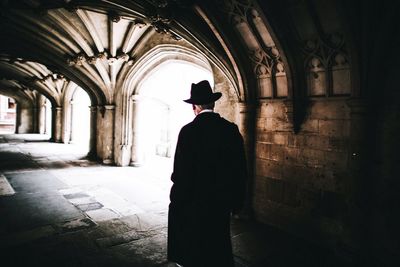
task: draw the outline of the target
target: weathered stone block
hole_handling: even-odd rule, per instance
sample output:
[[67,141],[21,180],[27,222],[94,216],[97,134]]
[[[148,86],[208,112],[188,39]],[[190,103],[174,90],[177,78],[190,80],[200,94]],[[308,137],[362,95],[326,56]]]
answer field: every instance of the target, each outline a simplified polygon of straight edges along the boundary
[[319,123],[319,132],[321,135],[333,137],[348,137],[350,134],[350,125],[349,121],[345,120],[320,120]]
[[274,102],[262,103],[260,106],[260,113],[261,113],[260,117],[275,118],[283,118],[285,113],[285,106],[280,102],[276,101]]
[[343,119],[350,119],[350,110],[348,106],[345,102],[346,101],[341,100],[333,101],[335,100],[330,100],[328,101],[316,101],[312,102],[309,113],[309,118],[314,119],[328,120],[333,119]]
[[266,129],[266,118],[257,118],[256,122],[256,126],[258,131],[262,131]]
[[325,153],[327,153],[321,150],[307,148],[303,148],[301,151],[300,156],[300,161],[304,163],[305,165],[315,167],[319,167],[323,166],[324,163]]
[[271,144],[272,142],[272,138],[273,134],[272,132],[258,131],[257,136],[257,140],[258,142],[269,143]]
[[276,132],[272,134],[272,143],[279,145],[287,145],[288,143],[288,133],[286,132]]
[[273,143],[270,147],[270,152],[269,159],[282,162],[284,161],[284,156],[285,152],[284,150],[284,146],[278,145],[274,145]]
[[306,142],[307,136],[303,134],[289,134],[288,137],[288,146],[291,147],[301,147],[305,146]]
[[306,139],[305,137],[306,143],[306,147],[314,149],[324,150],[328,150],[330,149],[329,142],[329,137],[316,135],[312,134],[314,135],[307,135]]
[[258,142],[256,144],[256,158],[269,159],[270,159],[271,148],[271,144],[264,143]]
[[265,143],[257,142],[256,147],[256,157],[259,158],[272,160],[279,161],[283,161],[284,157],[284,148],[283,146]]
[[282,179],[290,181],[300,185],[305,183],[310,180],[310,178],[312,175],[310,171],[310,169],[305,166],[299,165],[290,165],[288,164],[282,167]]
[[285,147],[285,156],[284,154],[285,160],[285,164],[294,165],[294,164],[298,164],[299,162],[300,151],[302,151],[298,148],[292,147]]
[[292,130],[292,126],[286,119],[282,118],[267,118],[266,120],[266,124],[265,129],[269,131],[290,131]]
[[269,177],[278,179],[282,178],[282,166],[279,162],[268,160],[257,159],[256,162],[256,176]]
[[301,129],[301,131],[304,133],[318,133],[319,127],[319,120],[315,119],[308,119],[302,124]]

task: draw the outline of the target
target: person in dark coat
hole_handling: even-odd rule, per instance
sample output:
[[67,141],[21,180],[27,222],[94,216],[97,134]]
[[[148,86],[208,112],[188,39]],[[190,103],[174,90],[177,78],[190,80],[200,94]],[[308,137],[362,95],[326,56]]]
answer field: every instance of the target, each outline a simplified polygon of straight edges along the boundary
[[231,214],[240,211],[244,202],[246,187],[246,163],[242,137],[236,124],[230,122],[213,112],[214,102],[220,98],[222,94],[218,92],[214,94],[208,81],[202,81],[191,86],[191,98],[183,101],[192,104],[196,116],[194,120],[182,128],[179,134],[175,155],[173,171],[171,178],[173,183],[170,194],[170,201],[168,219],[168,260],[187,267],[234,267],[230,232],[230,222]]

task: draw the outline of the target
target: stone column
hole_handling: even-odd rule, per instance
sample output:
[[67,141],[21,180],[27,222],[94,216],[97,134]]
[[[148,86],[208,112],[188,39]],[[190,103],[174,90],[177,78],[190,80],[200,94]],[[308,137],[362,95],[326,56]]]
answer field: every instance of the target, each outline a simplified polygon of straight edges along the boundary
[[75,130],[76,132],[76,129],[73,129],[73,125],[74,121],[74,114],[75,110],[74,101],[72,100],[70,100],[68,104],[68,108],[66,107],[64,107],[64,112],[66,113],[64,117],[66,121],[65,120],[64,127],[64,143],[73,143],[75,138],[74,133]]
[[118,125],[115,131],[115,148],[116,148],[114,157],[116,165],[121,166],[127,166],[131,163],[132,145],[132,108],[133,104],[132,97],[127,98],[129,99],[124,99],[121,104],[117,109],[119,116],[116,120],[116,125]]
[[103,126],[105,110],[104,106],[97,106],[96,128],[96,148],[97,156],[99,159],[103,159],[104,150],[103,147],[103,136],[105,131],[103,130]]
[[130,165],[135,166],[139,166],[143,165],[144,161],[144,152],[142,136],[141,130],[140,115],[141,102],[139,98],[132,97],[132,116],[133,120],[132,139],[132,148],[131,161]]
[[103,136],[103,163],[108,165],[114,163],[113,153],[114,141],[114,129],[115,123],[114,125],[115,113],[115,105],[105,105],[104,107],[103,128],[102,126]]
[[16,133],[22,134],[25,133],[33,133],[33,111],[32,107],[17,106]]
[[52,140],[55,142],[62,142],[62,114],[63,108],[61,107],[53,107],[53,124],[52,131],[53,129]]
[[97,106],[91,106],[89,107],[90,111],[90,129],[89,148],[88,157],[91,158],[95,158],[97,155],[96,151],[97,151],[96,143],[97,123]]
[[254,171],[253,173],[254,165],[254,161],[255,123],[255,106],[244,102],[238,102],[238,113],[237,124],[240,131],[243,137],[244,141],[244,147],[246,155],[248,176],[247,193],[245,204],[241,217],[249,218],[253,216],[253,213],[251,199],[253,195],[254,177]]
[[38,133],[40,132],[39,117],[39,107],[37,106],[33,106],[32,109],[32,123],[33,133]]
[[38,114],[39,112],[38,116],[39,122],[38,121],[39,127],[39,133],[41,134],[45,134],[46,130],[46,124],[45,126],[46,120],[46,109],[45,104],[41,103],[39,107]]

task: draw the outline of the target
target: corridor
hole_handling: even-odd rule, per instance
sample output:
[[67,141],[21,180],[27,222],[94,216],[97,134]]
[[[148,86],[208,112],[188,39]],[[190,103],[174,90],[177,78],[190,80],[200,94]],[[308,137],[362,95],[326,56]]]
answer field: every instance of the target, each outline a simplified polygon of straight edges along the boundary
[[[31,134],[27,135],[0,135],[0,257],[2,266],[118,266],[143,267],[152,266],[169,267],[174,265],[166,260],[167,212],[170,183],[167,163],[160,161],[156,167],[149,168],[121,167],[106,166],[84,159],[84,154],[77,146],[46,142],[47,136]],[[345,266],[333,253],[275,229],[240,220],[232,220],[232,236],[236,267],[285,266]]]

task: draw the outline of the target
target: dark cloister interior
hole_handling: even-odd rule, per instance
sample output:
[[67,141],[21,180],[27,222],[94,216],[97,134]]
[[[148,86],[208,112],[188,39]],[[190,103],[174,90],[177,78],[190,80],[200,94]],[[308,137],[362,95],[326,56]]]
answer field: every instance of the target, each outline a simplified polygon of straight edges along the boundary
[[179,128],[191,120],[192,111],[180,103],[190,94],[190,84],[206,78],[223,97],[216,102],[216,112],[238,125],[244,139],[249,176],[246,205],[240,216],[232,219],[232,241],[236,267],[301,266],[400,266],[400,156],[400,89],[400,22],[400,3],[395,0],[368,1],[356,0],[114,0],[110,1],[78,0],[0,0],[0,266],[174,266],[166,260],[167,219],[171,166]]

